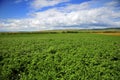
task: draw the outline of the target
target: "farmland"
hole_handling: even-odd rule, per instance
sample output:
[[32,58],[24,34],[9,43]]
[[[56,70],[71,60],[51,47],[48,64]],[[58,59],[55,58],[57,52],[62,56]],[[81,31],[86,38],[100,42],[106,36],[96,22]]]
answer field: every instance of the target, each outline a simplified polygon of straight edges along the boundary
[[12,34],[8,33],[10,34],[0,34],[0,79],[3,80],[119,80],[120,78],[120,36],[107,35],[92,33],[64,33],[50,34],[52,33],[44,34],[35,33],[27,34],[28,33],[20,34]]
[[120,36],[120,33],[97,33],[100,34],[109,35]]

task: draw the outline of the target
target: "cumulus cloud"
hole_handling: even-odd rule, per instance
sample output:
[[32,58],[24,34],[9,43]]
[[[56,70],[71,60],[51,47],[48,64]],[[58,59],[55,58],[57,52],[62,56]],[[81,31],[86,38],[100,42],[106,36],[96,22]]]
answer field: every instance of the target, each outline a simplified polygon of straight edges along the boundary
[[53,6],[59,4],[59,3],[68,2],[70,0],[33,0],[31,3],[31,7],[35,8],[33,9],[38,9],[49,6]]
[[92,2],[88,1],[90,2],[86,2],[79,4],[70,4],[67,6],[63,8],[64,7],[54,8],[41,12],[37,12],[31,13],[31,17],[30,18],[18,19],[9,19],[5,21],[1,21],[0,24],[0,29],[2,30],[19,31],[23,30],[27,31],[36,30],[42,30],[59,29],[67,29],[74,28],[78,29],[99,28],[105,28],[116,27],[120,27],[120,11],[116,11],[116,10],[115,6],[107,7],[114,4],[110,3],[106,4],[103,5],[105,6],[97,7],[91,7],[92,4],[93,6],[93,0]]

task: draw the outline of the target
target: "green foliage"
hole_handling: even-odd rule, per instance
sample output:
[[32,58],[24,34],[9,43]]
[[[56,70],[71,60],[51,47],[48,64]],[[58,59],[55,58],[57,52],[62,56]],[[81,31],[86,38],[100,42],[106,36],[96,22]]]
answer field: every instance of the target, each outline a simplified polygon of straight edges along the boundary
[[34,34],[30,33],[32,34],[20,34],[4,35],[0,34],[0,79],[3,80],[119,80],[120,78],[120,37],[118,36],[111,36],[96,34],[84,33],[80,33],[74,34],[76,33],[56,34]]

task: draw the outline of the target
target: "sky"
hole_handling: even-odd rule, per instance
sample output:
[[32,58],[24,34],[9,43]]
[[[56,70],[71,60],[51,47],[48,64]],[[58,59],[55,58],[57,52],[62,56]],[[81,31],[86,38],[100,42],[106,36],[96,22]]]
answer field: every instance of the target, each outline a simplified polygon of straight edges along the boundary
[[63,29],[85,29],[112,28],[120,28],[120,0],[0,0],[0,32],[5,31],[39,31],[44,30]]

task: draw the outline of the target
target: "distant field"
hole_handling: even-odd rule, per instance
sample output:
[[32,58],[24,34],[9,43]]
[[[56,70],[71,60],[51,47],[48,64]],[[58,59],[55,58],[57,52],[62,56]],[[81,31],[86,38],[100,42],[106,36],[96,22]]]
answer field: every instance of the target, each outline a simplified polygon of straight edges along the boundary
[[97,34],[109,35],[120,36],[120,33],[99,33]]
[[[49,34],[30,33],[32,34],[27,33],[21,34],[22,33],[16,34],[18,33],[12,34],[2,34],[4,33],[0,34],[0,79],[3,80],[120,80],[120,36],[104,35],[93,33],[62,33],[54,34],[48,33]],[[104,33],[107,34],[112,34],[110,33]]]

